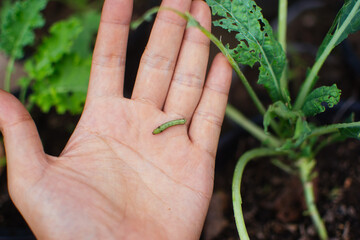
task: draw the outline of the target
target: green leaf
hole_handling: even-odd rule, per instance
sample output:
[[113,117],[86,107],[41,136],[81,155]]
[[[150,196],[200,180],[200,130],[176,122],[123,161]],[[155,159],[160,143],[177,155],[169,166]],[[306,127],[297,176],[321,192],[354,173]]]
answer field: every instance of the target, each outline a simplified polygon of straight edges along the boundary
[[24,0],[22,1],[18,1],[12,6],[8,10],[2,17],[1,27],[0,44],[0,49],[10,56],[16,59],[22,58],[24,54],[23,49],[26,46],[33,44],[35,37],[34,33],[34,29],[44,26],[44,20],[40,12],[40,11],[44,9],[47,3],[47,0]]
[[78,54],[82,57],[86,58],[92,55],[95,38],[98,28],[100,21],[100,13],[92,10],[85,13],[79,16],[78,18],[82,27],[82,31],[76,39],[73,45],[72,50],[72,51],[77,53]]
[[285,103],[279,101],[275,103],[271,105],[270,105],[267,111],[264,116],[263,125],[264,125],[264,129],[267,133],[271,121],[277,117],[283,119],[284,119],[290,122],[294,122],[298,119],[297,118],[301,117],[300,113],[298,112],[291,111],[285,104]]
[[[91,65],[91,54],[88,53],[90,47],[91,37],[95,27],[85,27],[87,33],[81,35],[83,28],[79,19],[75,18],[66,20],[55,23],[50,29],[50,36],[45,37],[34,56],[26,62],[25,67],[30,79],[24,78],[21,82],[22,89],[26,89],[31,84],[33,91],[29,99],[30,102],[39,106],[43,112],[49,111],[51,107],[55,107],[58,113],[62,113],[69,111],[74,114],[81,113],[85,101]],[[81,38],[85,47],[80,50],[73,46],[77,41]],[[85,19],[91,18],[95,21],[94,15]]]
[[54,67],[56,71],[50,76],[40,81],[36,81],[33,86],[33,92],[29,100],[40,107],[43,112],[48,112],[52,106],[55,106],[57,112],[61,114],[69,111],[73,114],[77,114],[81,113],[86,97],[88,83],[91,65],[91,57],[84,59],[74,54],[64,56]]
[[271,26],[261,13],[261,8],[252,0],[206,0],[209,5],[212,9],[213,14],[221,17],[220,19],[213,22],[215,26],[221,27],[229,31],[236,33],[236,38],[239,42],[238,46],[229,50],[235,60],[239,63],[253,66],[256,62],[260,62],[260,74],[258,83],[264,85],[272,99],[275,101],[282,100],[289,101],[286,89],[281,89],[280,80],[286,64],[286,56],[279,42],[275,38]]
[[342,136],[348,138],[354,138],[360,140],[360,127],[349,127],[345,128],[340,128],[339,130]]
[[293,139],[296,140],[295,145],[297,147],[301,144],[303,143],[307,136],[311,133],[311,129],[307,121],[300,117],[297,120],[295,129]]
[[[5,20],[7,14],[10,10],[12,6],[10,0],[3,0],[0,6],[0,23],[3,23]],[[1,27],[0,30],[1,31]],[[1,32],[0,33],[1,35]]]
[[75,18],[70,18],[72,19],[56,22],[50,29],[50,36],[45,38],[42,43],[38,48],[36,53],[31,59],[26,62],[25,67],[30,77],[34,79],[40,80],[52,74],[55,70],[54,64],[60,60],[66,54],[70,52],[75,41],[79,35],[82,30],[82,28],[79,20]]
[[89,4],[89,0],[75,0],[77,1],[71,0],[58,0],[62,2],[63,2],[69,6],[70,7],[76,10],[78,9],[81,10],[79,9],[84,9],[88,8]]
[[[312,133],[312,128],[306,120],[302,117],[298,117],[296,122],[295,127],[292,138],[287,138],[284,143],[279,149],[280,150],[294,150],[299,149],[300,145],[303,156],[307,155],[311,155],[312,150],[312,146],[311,142],[308,142],[302,146],[301,146],[302,143],[303,144],[305,140],[308,140],[308,136]],[[298,158],[298,154],[290,153],[290,158],[294,158],[294,159]],[[317,138],[311,138],[310,141],[311,141]]]
[[298,95],[294,105],[294,109],[301,109],[303,106],[307,96],[315,84],[317,80],[317,75],[324,63],[327,58],[336,45],[343,41],[350,33],[357,31],[360,27],[360,15],[359,11],[360,5],[360,0],[347,0],[337,16],[334,23],[331,28],[325,39],[320,47],[318,52],[316,61],[301,87]]
[[335,84],[330,87],[326,86],[324,86],[320,87],[312,91],[307,97],[303,106],[302,110],[306,117],[307,116],[314,116],[320,113],[325,111],[326,109],[324,105],[325,103],[330,109],[338,103],[340,99],[341,92],[342,91],[337,88],[336,84]]
[[330,43],[334,36],[337,35],[336,42],[334,42],[332,47],[334,47],[341,43],[345,39],[349,36],[348,35],[356,32],[360,30],[360,0],[346,0],[343,6],[340,10],[334,21],[332,26],[329,31],[320,47],[317,56],[317,60],[321,56],[325,49]]

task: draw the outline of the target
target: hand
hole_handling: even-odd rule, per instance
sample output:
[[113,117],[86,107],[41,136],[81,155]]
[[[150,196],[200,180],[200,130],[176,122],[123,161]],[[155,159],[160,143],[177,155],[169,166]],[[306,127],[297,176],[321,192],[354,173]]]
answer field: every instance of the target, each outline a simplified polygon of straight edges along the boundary
[[[11,94],[0,91],[0,127],[4,136],[8,165],[8,182],[11,197],[38,239],[197,239],[200,235],[213,189],[214,161],[221,126],[225,110],[231,77],[231,68],[222,54],[216,57],[206,81],[205,76],[210,42],[198,29],[190,28],[185,31],[186,22],[171,11],[161,11],[158,15],[147,47],[142,58],[132,97],[128,100],[122,96],[123,88],[126,46],[132,9],[132,0],[105,0],[104,7],[94,54],[88,93],[83,114],[71,138],[59,157],[53,157],[45,154],[35,125],[26,109]],[[164,0],[162,4],[184,12],[189,10],[202,25],[209,29],[211,25],[210,10],[204,1],[178,0]],[[152,131],[163,122],[185,117],[187,124],[172,127],[157,135],[153,135]]]

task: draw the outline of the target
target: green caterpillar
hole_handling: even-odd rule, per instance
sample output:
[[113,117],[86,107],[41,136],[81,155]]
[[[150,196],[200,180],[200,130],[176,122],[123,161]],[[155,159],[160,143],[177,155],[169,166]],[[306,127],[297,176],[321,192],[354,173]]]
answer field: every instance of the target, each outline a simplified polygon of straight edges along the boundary
[[173,120],[165,123],[161,125],[155,129],[154,129],[152,133],[154,134],[152,135],[154,135],[158,134],[162,132],[168,128],[176,125],[182,125],[186,123],[186,119],[176,119],[178,120]]

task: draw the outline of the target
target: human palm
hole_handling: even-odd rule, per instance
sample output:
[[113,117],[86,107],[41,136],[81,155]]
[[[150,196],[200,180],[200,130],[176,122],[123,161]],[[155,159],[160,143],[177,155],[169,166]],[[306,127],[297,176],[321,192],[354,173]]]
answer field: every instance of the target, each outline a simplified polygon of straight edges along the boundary
[[[158,15],[149,42],[142,59],[132,97],[128,100],[122,96],[124,65],[124,56],[132,3],[127,0],[106,0],[104,6],[101,23],[95,50],[87,100],[83,114],[71,138],[59,157],[48,156],[44,153],[35,125],[26,111],[16,99],[2,91],[0,95],[0,126],[5,138],[5,144],[8,162],[9,191],[14,202],[38,238],[54,239],[195,239],[199,237],[212,192],[215,153],[228,93],[231,70],[225,59],[220,55],[215,59],[205,85],[204,81],[208,55],[208,39],[195,29],[189,29],[184,33],[185,21],[170,12],[162,12]],[[182,0],[178,1],[168,0],[162,4],[184,11],[191,9],[192,14],[206,27],[210,27],[210,15],[208,7],[201,1]],[[188,123],[172,127],[157,135],[152,134],[153,129],[164,122],[184,117]]]

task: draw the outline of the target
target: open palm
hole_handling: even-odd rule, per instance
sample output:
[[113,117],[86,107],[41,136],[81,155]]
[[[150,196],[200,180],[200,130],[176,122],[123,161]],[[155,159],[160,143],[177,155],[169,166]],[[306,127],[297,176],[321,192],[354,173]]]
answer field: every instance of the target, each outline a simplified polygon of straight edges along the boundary
[[[215,154],[230,84],[231,69],[222,55],[216,57],[206,82],[204,82],[210,41],[196,29],[185,29],[186,22],[171,12],[163,11],[158,14],[148,45],[144,52],[131,100],[122,97],[123,87],[125,56],[129,24],[131,18],[132,0],[105,0],[98,37],[94,53],[89,89],[84,112],[71,138],[60,156],[54,157],[45,154],[34,123],[24,108],[14,97],[4,92],[0,92],[0,126],[4,135],[8,164],[9,191],[14,202],[38,238],[52,239],[195,239],[199,237],[212,193]],[[210,12],[205,2],[186,0],[164,0],[162,4],[184,12],[190,10],[203,26],[210,28]],[[185,117],[187,124],[172,127],[157,136],[152,134],[153,129],[164,122]]]

